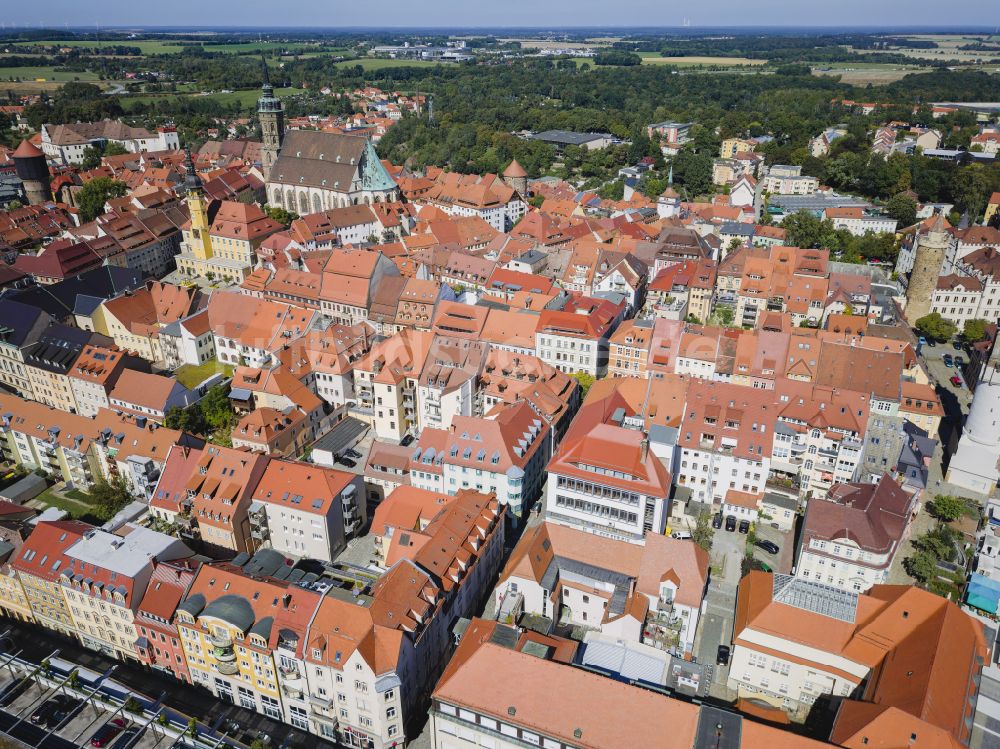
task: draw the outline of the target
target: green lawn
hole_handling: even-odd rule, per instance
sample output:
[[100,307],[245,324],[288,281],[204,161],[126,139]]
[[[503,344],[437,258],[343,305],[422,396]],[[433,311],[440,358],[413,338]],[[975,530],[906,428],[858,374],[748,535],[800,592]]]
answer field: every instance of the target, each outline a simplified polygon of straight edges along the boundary
[[71,81],[75,80],[86,81],[96,81],[100,77],[96,73],[81,71],[57,72],[53,66],[33,66],[29,67],[0,67],[0,81],[9,81],[12,77],[29,82],[43,77],[46,81]]
[[233,372],[233,367],[212,360],[198,366],[185,365],[177,369],[175,373],[175,377],[181,384],[190,389],[200,384],[205,380],[214,374],[221,374],[225,377],[231,377]]
[[[82,518],[88,516],[92,516],[93,508],[88,495],[77,490],[70,490],[67,494],[73,496],[73,500],[66,496],[57,495],[50,487],[35,498],[47,506],[57,508],[67,512],[72,518]],[[81,500],[86,497],[86,501]]]
[[337,63],[337,67],[361,65],[366,71],[392,68],[415,67],[431,67],[445,63],[425,60],[406,60],[375,58],[358,58]]
[[[206,98],[215,100],[225,104],[237,102],[241,108],[247,108],[252,106],[260,96],[259,89],[236,91],[228,93],[216,93],[205,96],[194,94],[188,96],[173,94],[155,94],[121,97],[122,106],[128,109],[139,102],[148,103],[165,99],[169,100]],[[286,97],[305,93],[305,89],[297,88],[280,88],[275,90],[278,96]]]

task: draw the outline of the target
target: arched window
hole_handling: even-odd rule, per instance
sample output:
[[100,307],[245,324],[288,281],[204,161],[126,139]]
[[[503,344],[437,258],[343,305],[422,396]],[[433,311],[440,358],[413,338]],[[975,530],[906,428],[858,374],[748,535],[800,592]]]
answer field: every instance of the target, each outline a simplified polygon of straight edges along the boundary
[[313,193],[313,212],[318,213],[323,210],[320,195],[317,193]]
[[306,215],[309,211],[309,206],[307,194],[303,192],[299,194],[299,207],[298,211],[300,215]]

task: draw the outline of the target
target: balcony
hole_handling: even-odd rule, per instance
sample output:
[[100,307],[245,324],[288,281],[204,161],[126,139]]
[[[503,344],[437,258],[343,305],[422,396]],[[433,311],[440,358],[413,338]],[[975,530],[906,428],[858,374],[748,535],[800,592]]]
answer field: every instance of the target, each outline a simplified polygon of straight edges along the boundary
[[217,661],[229,663],[235,662],[236,658],[235,653],[231,645],[227,647],[214,647],[212,651],[212,655]]
[[266,526],[264,527],[255,527],[251,526],[251,532],[250,534],[253,539],[261,541],[267,540],[269,537],[269,530]]
[[239,674],[239,666],[234,662],[221,662],[221,661],[214,664],[214,668],[222,675],[229,676],[234,676]]
[[297,679],[293,681],[282,682],[280,686],[281,692],[288,697],[300,700],[306,698],[302,688],[302,679]]
[[216,648],[227,648],[232,649],[233,643],[231,636],[227,634],[219,634],[209,633],[208,638],[211,645]]
[[318,714],[322,717],[326,717],[324,713],[333,708],[333,700],[329,698],[311,694],[309,696],[309,702],[313,712]]

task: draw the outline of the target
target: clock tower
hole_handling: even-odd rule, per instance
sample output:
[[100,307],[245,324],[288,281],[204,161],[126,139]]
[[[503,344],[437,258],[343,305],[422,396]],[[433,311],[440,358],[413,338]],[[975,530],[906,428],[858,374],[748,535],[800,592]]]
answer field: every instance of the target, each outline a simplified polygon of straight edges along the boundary
[[262,56],[263,81],[261,95],[257,104],[258,119],[260,123],[262,140],[261,158],[263,175],[265,182],[269,181],[271,169],[277,159],[284,133],[284,114],[282,102],[275,96],[273,87],[269,79],[267,64]]

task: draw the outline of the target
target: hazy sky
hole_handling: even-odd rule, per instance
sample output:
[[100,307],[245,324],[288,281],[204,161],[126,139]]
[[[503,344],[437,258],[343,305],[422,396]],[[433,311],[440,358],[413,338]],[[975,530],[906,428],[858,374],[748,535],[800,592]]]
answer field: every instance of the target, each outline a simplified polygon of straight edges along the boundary
[[906,0],[890,3],[867,0],[708,0],[501,0],[305,0],[161,0],[155,3],[138,0],[48,0],[39,3],[10,2],[3,12],[5,26],[122,25],[289,26],[337,27],[344,26],[424,27],[429,26],[680,26],[686,17],[693,26],[747,25],[854,26],[895,25],[965,25],[1000,24],[1000,9],[996,0],[949,0],[945,14],[940,4],[924,0]]

